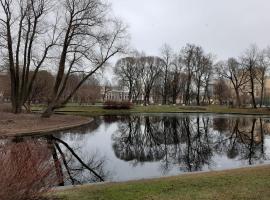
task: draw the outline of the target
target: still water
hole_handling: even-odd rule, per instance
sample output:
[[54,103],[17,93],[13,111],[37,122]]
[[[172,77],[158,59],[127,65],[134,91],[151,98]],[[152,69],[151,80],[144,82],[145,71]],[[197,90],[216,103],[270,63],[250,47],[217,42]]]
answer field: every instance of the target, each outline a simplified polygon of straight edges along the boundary
[[48,136],[36,138],[16,138],[11,141],[18,143],[28,141],[46,141],[47,146],[50,150],[53,160],[58,159],[60,164],[58,168],[61,172],[60,174],[65,177],[65,184],[77,184],[100,181],[102,179],[110,181],[120,181],[176,175],[190,172],[205,171],[228,169],[261,164],[270,163],[270,118],[266,117],[251,116],[196,114],[140,114],[142,115],[119,116],[105,116],[97,118],[89,125],[76,129]]

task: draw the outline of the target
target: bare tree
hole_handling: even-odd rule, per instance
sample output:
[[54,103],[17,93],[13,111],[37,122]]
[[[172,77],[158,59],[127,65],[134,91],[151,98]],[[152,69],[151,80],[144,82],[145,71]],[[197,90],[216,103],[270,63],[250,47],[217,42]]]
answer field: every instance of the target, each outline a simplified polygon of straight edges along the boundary
[[115,73],[123,84],[125,86],[127,86],[129,91],[128,94],[129,101],[132,101],[132,97],[134,93],[134,88],[136,80],[136,79],[141,78],[136,75],[138,75],[137,70],[137,59],[134,57],[125,57],[127,58],[123,58],[117,61],[114,72],[116,72]]
[[173,51],[171,47],[167,44],[164,44],[161,49],[161,58],[163,59],[164,63],[162,66],[162,86],[162,98],[163,96],[162,102],[163,104],[167,104],[169,91],[169,86],[170,74],[173,56]]
[[172,68],[171,72],[172,80],[170,81],[171,89],[172,100],[173,104],[176,104],[176,101],[178,97],[182,90],[182,94],[186,86],[185,83],[186,77],[182,70],[183,68],[182,63],[182,59],[181,55],[174,55],[174,57],[172,63]]
[[217,64],[217,74],[222,77],[229,80],[233,87],[235,92],[237,103],[238,107],[241,107],[242,103],[241,102],[240,94],[241,88],[242,86],[248,83],[248,75],[247,77],[248,71],[244,68],[243,68],[235,58],[230,58],[226,61],[228,62],[221,62]]
[[[8,65],[8,69],[10,77],[11,89],[11,100],[14,113],[20,113],[23,105],[27,100],[30,94],[36,77],[39,70],[43,65],[48,55],[49,50],[56,44],[57,38],[55,34],[56,24],[52,25],[46,20],[49,13],[50,13],[52,1],[46,0],[31,0],[27,1],[21,0],[17,1],[9,0],[0,0],[0,5],[3,13],[0,17],[0,46],[2,49],[5,61]],[[34,72],[30,79],[30,69]]]
[[218,100],[220,105],[221,105],[225,102],[229,100],[230,96],[230,89],[227,84],[225,80],[222,78],[218,79],[214,84],[214,86],[213,90],[215,98]]
[[138,98],[141,96],[142,96],[143,90],[143,84],[142,80],[143,70],[142,66],[137,65],[136,77],[140,77],[135,80],[133,94],[134,98],[134,102],[138,103],[138,100],[142,100]]
[[[110,11],[107,5],[100,0],[67,0],[65,1],[59,1],[64,5],[61,5],[64,10],[64,16],[62,16],[62,21],[61,28],[63,31],[60,40],[61,45],[59,48],[60,55],[59,55],[56,79],[52,92],[50,96],[50,101],[42,116],[45,117],[50,117],[53,113],[55,109],[65,106],[66,104],[89,77],[96,73],[99,69],[105,66],[109,59],[118,53],[122,53],[126,45],[122,42],[126,37],[126,28],[120,21],[111,19],[108,12]],[[81,74],[82,79],[74,86],[72,91],[64,98],[63,97],[67,81],[72,74]]]
[[139,59],[139,65],[143,67],[142,80],[144,92],[144,105],[150,104],[150,96],[154,83],[158,77],[160,75],[162,66],[164,63],[164,62],[161,58],[157,57],[142,57],[140,58]]
[[196,90],[196,99],[197,105],[200,105],[201,91],[201,90],[205,85],[204,89],[205,88],[204,94],[207,96],[209,82],[212,69],[212,63],[211,56],[209,55],[205,55],[205,54],[202,48],[203,47],[197,47],[195,48],[194,61],[194,79]]
[[249,80],[250,85],[250,89],[249,93],[250,93],[252,99],[252,103],[254,108],[257,108],[257,105],[255,97],[255,90],[256,78],[258,70],[258,50],[256,46],[254,45],[252,45],[249,49],[248,48],[242,57],[241,56],[242,63],[248,73],[247,75]]
[[268,48],[259,53],[258,62],[258,66],[256,72],[257,70],[256,77],[256,81],[258,81],[260,85],[261,90],[260,93],[260,107],[262,107],[263,102],[265,95],[265,84],[267,73],[269,69],[270,61],[270,49]]
[[182,50],[181,52],[183,61],[184,69],[184,70],[186,74],[186,84],[184,102],[185,104],[189,104],[190,103],[192,86],[192,81],[194,74],[195,67],[194,64],[194,59],[196,48],[196,46],[192,44],[187,44]]
[[204,70],[205,72],[203,78],[203,83],[204,91],[203,102],[208,101],[207,103],[210,104],[211,102],[211,96],[213,95],[210,87],[211,81],[214,73],[213,70],[213,56],[210,54],[208,54],[205,58],[203,64],[204,62]]

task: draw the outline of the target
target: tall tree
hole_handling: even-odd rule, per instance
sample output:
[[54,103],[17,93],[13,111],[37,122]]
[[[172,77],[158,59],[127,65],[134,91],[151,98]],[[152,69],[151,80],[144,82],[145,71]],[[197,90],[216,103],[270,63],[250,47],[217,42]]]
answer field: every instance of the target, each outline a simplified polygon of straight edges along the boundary
[[241,58],[243,66],[246,68],[248,79],[249,79],[250,89],[249,93],[250,93],[252,100],[253,108],[257,108],[257,103],[255,97],[255,89],[256,79],[258,71],[258,60],[259,62],[258,50],[256,46],[254,45],[253,45],[248,49],[247,49],[243,56]]
[[218,100],[220,105],[221,105],[225,102],[229,100],[230,96],[230,89],[226,83],[226,81],[222,78],[218,79],[214,84],[213,90],[214,94],[214,97]]
[[[30,94],[39,69],[43,66],[44,62],[47,58],[49,50],[56,44],[57,37],[55,33],[57,24],[52,25],[47,17],[51,10],[52,4],[50,0],[31,0],[27,1],[23,0],[16,1],[10,0],[0,0],[0,5],[3,13],[0,17],[0,46],[4,52],[5,57],[4,59],[7,64],[10,77],[11,93],[11,99],[13,111],[15,113],[20,113],[24,104],[27,101]],[[30,79],[30,69],[34,72]]]
[[[65,106],[66,104],[87,79],[97,72],[100,68],[104,67],[110,58],[119,53],[123,52],[126,45],[122,42],[126,37],[126,28],[120,20],[113,19],[109,14],[110,10],[109,7],[100,0],[66,0],[60,2],[63,9],[63,16],[61,16],[62,22],[60,27],[62,31],[61,34],[59,50],[60,54],[57,60],[58,64],[56,78],[52,92],[50,96],[50,101],[42,116],[45,117],[50,117],[53,113],[55,109]],[[63,96],[69,77],[73,74],[80,74],[82,78],[78,82],[67,96],[63,98]]]
[[256,81],[259,83],[260,87],[260,107],[262,107],[264,98],[265,98],[265,85],[267,73],[269,69],[270,61],[270,50],[269,48],[264,50],[259,53],[258,62],[258,64],[256,76]]
[[153,57],[149,56],[151,57],[140,57],[139,60],[139,65],[143,67],[142,80],[144,92],[144,105],[150,104],[150,96],[154,83],[157,79],[161,73],[161,69],[164,62],[161,58],[157,57]]
[[134,88],[136,79],[140,78],[137,75],[137,59],[134,57],[125,57],[127,58],[123,58],[117,61],[114,71],[115,73],[123,84],[125,87],[126,85],[129,91],[128,94],[129,101],[132,101],[132,97],[134,93]]
[[[212,69],[211,65],[212,65],[211,55],[205,55],[204,51],[203,51],[202,47],[198,46],[195,48],[194,61],[194,81],[196,89],[196,99],[197,105],[200,105],[201,91],[204,85],[206,86],[210,85],[208,84],[209,82],[210,76],[209,76]],[[208,88],[205,88],[205,96],[208,91]]]
[[172,70],[171,72],[172,80],[170,81],[171,89],[172,100],[173,104],[176,104],[176,101],[179,96],[179,95],[181,92],[183,93],[186,86],[185,83],[186,82],[185,79],[186,77],[182,70],[183,70],[182,61],[181,55],[174,55],[174,57],[172,63]]
[[203,101],[204,103],[207,99],[207,103],[210,104],[211,102],[211,98],[213,91],[212,92],[210,85],[211,87],[211,81],[214,73],[213,70],[213,56],[210,54],[208,54],[204,59],[203,66],[204,64],[204,69],[203,84],[204,92]]
[[237,102],[237,106],[240,107],[242,105],[240,96],[241,88],[243,85],[247,84],[249,80],[248,77],[248,71],[240,65],[240,63],[234,58],[230,58],[225,62],[221,62],[217,64],[217,74],[222,77],[229,80],[233,87],[235,92]]
[[162,66],[162,80],[162,98],[163,96],[162,102],[163,104],[167,104],[169,91],[170,88],[169,87],[170,74],[172,62],[173,56],[173,51],[171,47],[167,44],[164,44],[161,49],[161,58],[163,59],[164,63]]
[[181,52],[184,69],[186,76],[186,84],[184,102],[186,104],[190,104],[191,96],[192,84],[192,80],[194,76],[194,72],[195,68],[194,63],[194,59],[196,48],[196,46],[192,44],[187,44],[182,50]]

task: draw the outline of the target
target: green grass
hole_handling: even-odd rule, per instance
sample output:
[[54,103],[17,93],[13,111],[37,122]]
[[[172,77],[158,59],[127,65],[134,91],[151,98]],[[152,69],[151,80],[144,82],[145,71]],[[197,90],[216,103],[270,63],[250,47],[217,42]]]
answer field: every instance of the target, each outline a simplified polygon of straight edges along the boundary
[[[136,113],[199,113],[219,113],[224,114],[228,113],[237,114],[261,114],[270,115],[270,108],[260,108],[256,109],[248,108],[230,108],[223,106],[218,106],[214,105],[210,106],[180,106],[166,105],[158,106],[160,105],[142,106],[135,106],[129,110],[107,110],[102,108],[102,106],[84,106],[68,105],[67,107],[57,110],[57,112],[61,112],[73,114],[77,114],[89,116],[108,115],[120,115]],[[43,107],[33,107],[33,110],[41,110]]]
[[208,200],[222,200],[233,199],[237,200],[246,199],[258,199],[262,200],[270,199],[270,166],[260,166],[262,167],[240,169],[218,172],[202,173],[165,178],[149,180],[145,180],[122,183],[111,183],[99,185],[82,186],[71,189],[55,192],[56,196],[66,200],[145,200],[189,200],[193,199]]

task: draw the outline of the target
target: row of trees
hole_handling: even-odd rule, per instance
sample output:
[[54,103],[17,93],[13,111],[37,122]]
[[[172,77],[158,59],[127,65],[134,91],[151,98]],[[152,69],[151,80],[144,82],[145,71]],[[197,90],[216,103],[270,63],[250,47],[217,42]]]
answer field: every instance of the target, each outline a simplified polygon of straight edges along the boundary
[[[6,66],[10,76],[12,109],[14,113],[20,113],[24,104],[29,100],[38,72],[43,68],[51,66],[56,76],[50,91],[48,106],[44,112],[42,117],[50,117],[54,110],[63,106],[73,97],[76,92],[85,82],[90,77],[106,64],[111,57],[124,51],[125,43],[127,37],[126,28],[121,21],[112,16],[109,6],[101,0],[31,0],[27,1],[23,0],[16,1],[12,0],[0,0],[0,36],[1,66]],[[82,79],[75,84],[68,94],[66,94],[67,84],[70,78],[74,74]]]
[[[201,102],[201,91],[204,90],[205,97],[204,100],[208,98],[209,84],[213,66],[213,55],[205,53],[202,47],[191,44],[187,44],[177,55],[169,46],[165,44],[162,48],[160,57],[154,57],[146,56],[142,53],[133,53],[133,56],[120,59],[116,64],[115,69],[115,73],[118,77],[121,85],[126,86],[129,91],[129,100],[137,101],[140,95],[144,97],[144,103],[149,104],[150,93],[156,93],[156,96],[161,96],[163,105],[170,102],[175,104],[178,97],[181,96],[181,98],[185,104],[190,104],[194,95],[199,106]],[[193,90],[194,87],[197,90]]]
[[[249,49],[247,49],[243,55],[237,59],[235,58],[231,58],[224,62],[219,62],[216,68],[221,81],[224,81],[221,79],[228,79],[233,89],[235,94],[238,107],[241,107],[242,104],[241,95],[248,94],[251,98],[251,102],[254,108],[257,108],[258,103],[261,107],[266,94],[265,87],[270,64],[270,48],[260,50],[253,44]],[[257,92],[260,96],[259,101],[256,100]]]
[[[26,111],[30,112],[32,103],[37,104],[43,104],[47,105],[50,100],[50,95],[52,91],[54,82],[56,77],[51,73],[45,70],[40,70],[37,74],[36,78],[31,91],[27,100],[24,105]],[[83,83],[83,84],[76,92],[70,100],[70,102],[75,103],[75,102],[81,105],[84,104],[92,104],[98,101],[102,98],[101,95],[101,88],[100,81],[94,76],[93,76]],[[8,75],[4,74],[0,78],[1,90],[1,94],[0,101],[10,101],[11,95],[10,88],[9,79]],[[73,89],[74,85],[78,84],[82,77],[75,75],[70,76],[63,94],[63,100]],[[30,77],[34,74],[30,71]]]
[[159,98],[154,99],[165,104],[171,103],[175,104],[178,98],[181,103],[188,104],[193,103],[199,105],[209,103],[219,99],[220,103],[232,101],[236,96],[236,102],[237,106],[241,107],[243,98],[249,99],[255,109],[258,103],[261,107],[266,94],[265,87],[268,71],[270,64],[270,53],[269,49],[260,50],[253,44],[243,55],[238,58],[230,58],[226,61],[215,62],[213,54],[205,53],[202,47],[192,44],[188,44],[180,50],[180,53],[174,52],[171,47],[165,44],[161,49],[160,57],[149,57],[139,53],[132,53],[131,56],[120,59],[116,64],[115,69],[115,73],[119,80],[120,85],[127,87],[129,91],[129,100],[136,102],[141,95],[145,104],[149,104],[149,98],[150,94],[154,97],[161,97],[161,101]]

